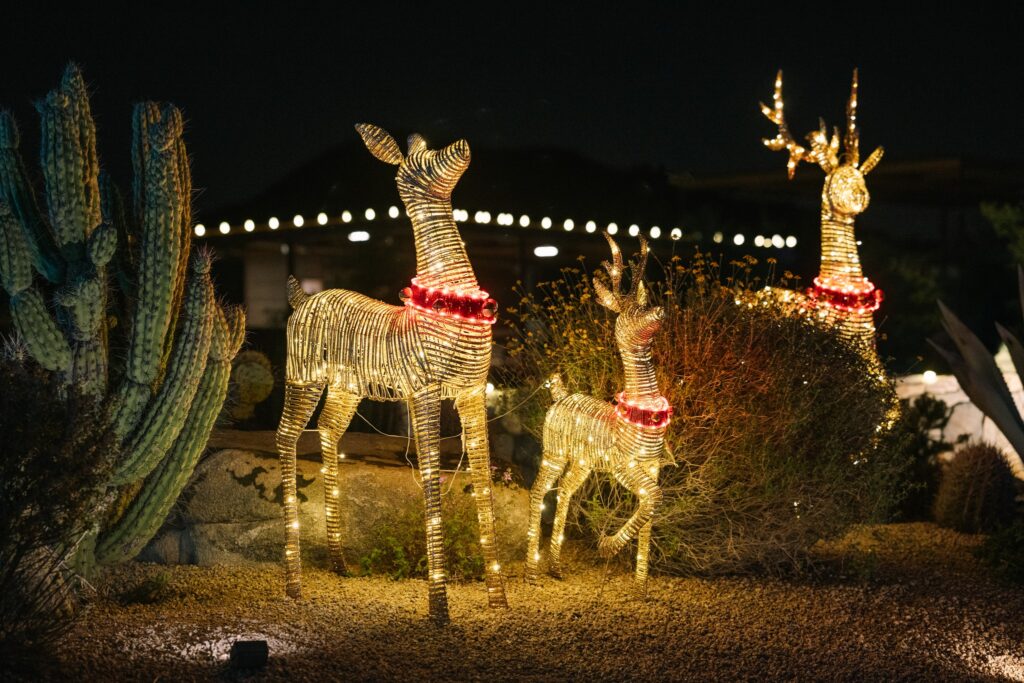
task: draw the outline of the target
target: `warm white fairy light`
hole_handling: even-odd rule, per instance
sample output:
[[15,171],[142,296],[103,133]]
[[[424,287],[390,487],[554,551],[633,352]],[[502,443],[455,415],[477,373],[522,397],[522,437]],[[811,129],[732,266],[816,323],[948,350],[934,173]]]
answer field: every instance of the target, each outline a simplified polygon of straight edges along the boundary
[[251,219],[246,219],[243,225],[245,232],[253,232],[255,229],[255,222]]
[[461,209],[453,209],[453,219],[458,222],[464,222],[468,220],[469,216],[467,210]]
[[388,210],[388,214],[390,218],[395,219],[399,218],[400,212],[398,206],[390,206]]
[[652,239],[656,239],[660,238],[661,234],[661,228],[658,226],[652,226],[649,231],[649,235]]
[[528,227],[531,221],[529,216],[524,214],[520,216],[519,221],[519,225],[524,228]]
[[361,230],[357,230],[349,233],[348,236],[348,240],[352,242],[364,242],[369,241],[370,237],[369,232]]
[[617,223],[611,222],[607,225],[606,231],[609,235],[613,235],[613,236],[617,234],[619,229]]
[[753,242],[755,246],[760,247],[764,246],[765,241],[763,236],[761,235],[756,235]]
[[585,223],[585,231],[588,233],[593,233],[597,230],[597,226],[596,221],[590,220]]
[[315,219],[317,223],[322,226],[328,224],[328,217],[326,213],[320,212]]
[[194,232],[196,236],[201,237],[205,235],[206,229],[204,225],[200,223],[194,226]]
[[783,237],[778,234],[774,234],[771,239],[771,243],[773,247],[777,248],[781,248],[785,246],[785,241]]
[[[421,136],[409,136],[409,157],[404,156],[392,137],[376,126],[356,126],[369,150],[380,160],[400,167],[395,181],[413,226],[418,274],[401,294],[405,305],[395,307],[350,291],[334,289],[307,296],[294,278],[289,280],[289,301],[295,310],[289,320],[284,409],[277,437],[282,466],[286,522],[286,576],[289,596],[299,597],[301,572],[298,529],[292,526],[298,519],[295,445],[326,388],[328,394],[318,421],[323,455],[325,492],[337,489],[337,445],[362,399],[407,400],[409,406],[426,503],[425,525],[430,616],[440,623],[448,620],[441,514],[440,455],[440,406],[443,398],[454,398],[466,439],[483,554],[487,566],[486,587],[490,606],[507,606],[495,546],[485,399],[497,304],[478,285],[451,210],[450,193],[470,161],[469,145],[461,140],[441,150],[429,150]],[[339,497],[328,494],[326,504],[329,555],[336,569],[342,569]],[[367,220],[373,220],[373,209],[367,209]]]
[[635,224],[631,224],[628,229],[629,236],[635,237],[639,234],[640,230],[639,225]]
[[559,251],[557,247],[552,245],[541,245],[534,248],[534,255],[541,258],[550,258],[558,255]]
[[376,217],[376,211],[372,208],[367,208],[364,213],[365,220],[370,221],[374,220]]
[[230,224],[225,221],[221,221],[218,227],[220,233],[227,235],[230,231]]
[[571,231],[574,229],[575,225],[574,221],[571,219],[566,219],[563,223],[563,229],[566,231]]
[[791,235],[786,238],[785,242],[786,246],[790,248],[794,248],[797,244],[797,238]]
[[744,244],[745,240],[745,236],[742,234],[736,234],[733,238],[733,242],[736,246],[740,246]]
[[593,284],[597,301],[617,314],[615,334],[625,371],[625,388],[613,404],[584,394],[567,394],[557,374],[548,381],[555,402],[546,415],[543,430],[543,453],[540,470],[531,491],[526,575],[532,581],[539,575],[540,522],[546,494],[558,480],[559,488],[550,550],[549,571],[560,576],[560,553],[564,537],[564,526],[573,495],[594,471],[610,474],[638,496],[638,509],[615,535],[603,537],[598,546],[603,556],[611,556],[636,538],[638,545],[634,587],[641,593],[645,590],[652,520],[662,495],[656,478],[666,452],[664,439],[672,410],[659,390],[651,355],[651,344],[664,318],[663,308],[649,306],[643,276],[648,246],[642,235],[639,261],[633,268],[633,286],[628,294],[622,293],[620,285],[625,266],[622,255],[614,240],[608,236],[613,261],[605,266],[611,287],[595,277]]
[[934,384],[937,380],[937,373],[932,370],[926,370],[922,375],[923,382],[926,384]]
[[678,240],[682,238],[683,233],[681,229],[677,227],[672,229],[670,236],[672,240]]
[[548,217],[542,217],[541,224],[542,228],[546,230],[552,228],[552,220]]
[[350,211],[346,210],[341,213],[341,219],[343,223],[350,223],[352,220],[352,215]]
[[302,227],[304,224],[304,219],[301,214],[297,214],[293,217],[292,222],[295,227]]
[[280,220],[276,217],[271,217],[268,221],[268,227],[272,230],[277,230],[280,225]]

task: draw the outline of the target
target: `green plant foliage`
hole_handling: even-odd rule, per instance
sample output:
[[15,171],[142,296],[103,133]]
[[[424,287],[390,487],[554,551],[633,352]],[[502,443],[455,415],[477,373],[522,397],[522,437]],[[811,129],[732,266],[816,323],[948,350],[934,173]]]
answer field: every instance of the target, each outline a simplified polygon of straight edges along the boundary
[[[21,157],[18,129],[9,112],[0,112],[0,283],[8,294],[14,329],[33,360],[62,379],[59,393],[86,394],[104,402],[106,413],[99,422],[113,425],[119,452],[107,482],[112,492],[87,515],[92,531],[80,546],[76,564],[85,572],[98,562],[117,562],[129,559],[149,540],[182,488],[205,444],[227,390],[227,369],[243,338],[244,315],[217,305],[210,276],[211,253],[191,250],[191,182],[181,114],[174,106],[149,102],[138,104],[133,111],[132,151],[134,179],[129,210],[108,178],[101,173],[87,87],[78,68],[69,64],[59,85],[36,104],[41,124],[42,202]],[[229,329],[215,342],[219,321],[227,321]]]
[[[676,410],[667,438],[677,466],[663,469],[660,480],[665,500],[655,520],[651,567],[676,573],[787,569],[803,565],[809,548],[820,539],[838,536],[855,523],[884,519],[903,493],[907,456],[878,436],[897,401],[891,383],[878,375],[863,350],[842,341],[835,331],[764,291],[765,280],[753,273],[758,261],[750,256],[726,267],[698,252],[688,265],[674,257],[648,285],[652,295],[666,309],[666,320],[653,350],[660,387]],[[573,268],[561,280],[540,286],[511,311],[515,330],[509,346],[514,367],[506,384],[521,385],[526,396],[557,369],[569,390],[609,398],[623,387],[611,316],[598,306],[584,277]],[[585,502],[579,521],[588,537],[615,530],[637,506],[628,493],[600,478],[594,478],[580,494]],[[537,436],[551,398],[540,392],[523,407],[524,424]],[[792,276],[787,273],[776,284],[792,285]]]
[[[367,575],[386,575],[394,579],[426,577],[428,571],[424,531],[425,518],[422,501],[412,497],[389,518],[377,525],[371,549],[358,559],[363,573]],[[479,533],[474,499],[468,491],[452,491],[442,501],[442,517],[446,563],[450,578],[454,580],[482,580],[484,576],[484,560],[479,548]]]
[[935,520],[942,526],[968,533],[990,532],[1007,525],[1014,519],[1017,483],[1003,453],[993,445],[982,443],[969,444],[958,452],[942,475],[935,501]]
[[938,456],[953,449],[953,444],[943,438],[942,431],[948,424],[952,411],[944,402],[928,394],[924,394],[911,401],[901,401],[900,417],[889,436],[889,441],[894,447],[903,449],[911,464],[906,473],[907,485],[906,495],[899,505],[899,519],[906,521],[931,519],[935,495],[938,487],[940,468]]
[[61,379],[26,360],[5,358],[0,365],[0,435],[5,450],[0,460],[0,677],[27,673],[40,676],[40,663],[49,661],[48,649],[55,647],[69,627],[75,612],[76,594],[72,575],[66,569],[66,563],[87,530],[89,515],[103,494],[103,483],[117,455],[117,441],[103,419],[103,406],[92,396],[71,390],[63,401],[56,398],[66,391]]
[[977,550],[976,555],[985,563],[995,569],[998,574],[1015,583],[1024,584],[1024,518],[1018,517],[1013,523],[993,532]]

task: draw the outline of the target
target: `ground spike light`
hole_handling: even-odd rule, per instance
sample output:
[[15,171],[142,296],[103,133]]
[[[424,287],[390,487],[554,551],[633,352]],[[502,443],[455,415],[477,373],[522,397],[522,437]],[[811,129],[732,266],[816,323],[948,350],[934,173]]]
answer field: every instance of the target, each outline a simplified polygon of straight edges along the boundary
[[867,209],[870,198],[864,178],[880,161],[884,151],[880,146],[861,164],[859,148],[859,132],[856,123],[858,76],[854,69],[850,96],[846,108],[846,126],[841,154],[838,128],[829,138],[824,122],[807,136],[809,147],[798,144],[792,136],[785,121],[782,91],[782,70],[776,76],[772,107],[761,103],[761,111],[779,129],[776,137],[762,141],[772,151],[788,151],[787,171],[791,179],[799,162],[812,162],[818,164],[826,174],[821,203],[821,272],[807,292],[809,302],[826,319],[837,324],[843,337],[860,342],[872,357],[876,366],[880,366],[875,345],[874,311],[878,309],[883,295],[862,272],[854,229],[855,216]]
[[296,442],[326,388],[327,398],[318,423],[323,453],[329,550],[335,568],[343,568],[337,495],[337,445],[362,398],[408,401],[426,504],[426,536],[430,616],[440,624],[448,620],[441,510],[439,429],[441,400],[453,398],[463,425],[477,507],[489,606],[508,606],[495,547],[485,397],[497,303],[480,289],[455,223],[449,196],[471,160],[469,144],[462,139],[440,150],[429,150],[420,135],[410,136],[408,155],[403,155],[391,135],[374,125],[362,124],[355,126],[373,156],[397,167],[396,184],[413,226],[418,274],[400,294],[405,306],[392,306],[351,291],[334,289],[308,296],[293,277],[288,280],[289,300],[294,310],[287,324],[288,346],[285,405],[276,441],[282,464],[286,526],[285,566],[288,595],[300,596],[299,522],[296,483]]
[[649,248],[641,235],[640,259],[632,268],[632,289],[627,295],[620,292],[624,265],[620,248],[606,232],[613,260],[604,264],[611,287],[595,277],[593,283],[597,302],[617,314],[614,333],[625,371],[625,390],[619,393],[613,403],[583,394],[568,394],[557,374],[548,382],[555,402],[544,417],[542,465],[531,491],[526,574],[529,581],[537,580],[540,562],[540,520],[546,494],[561,476],[549,557],[549,572],[560,576],[560,556],[566,517],[573,495],[593,472],[607,472],[639,498],[639,507],[619,531],[600,540],[600,554],[611,557],[635,538],[639,539],[634,580],[637,593],[643,595],[646,585],[652,520],[662,495],[658,482],[659,469],[672,459],[665,445],[665,436],[673,409],[658,388],[651,353],[651,344],[665,317],[662,306],[649,307],[643,274]]

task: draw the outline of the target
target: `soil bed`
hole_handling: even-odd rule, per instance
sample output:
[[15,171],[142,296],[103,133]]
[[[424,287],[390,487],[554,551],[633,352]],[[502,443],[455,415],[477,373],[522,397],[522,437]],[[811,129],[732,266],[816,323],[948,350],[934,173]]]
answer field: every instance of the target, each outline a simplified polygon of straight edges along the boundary
[[[812,576],[793,579],[735,577],[709,579],[653,577],[645,602],[628,597],[629,575],[622,566],[598,567],[580,560],[563,581],[546,579],[537,587],[523,583],[521,566],[508,567],[509,611],[487,610],[483,584],[454,585],[450,593],[452,625],[439,629],[427,621],[425,582],[340,577],[324,571],[306,570],[302,602],[284,599],[282,571],[276,566],[198,568],[135,564],[113,570],[99,585],[100,593],[60,650],[59,664],[66,678],[78,680],[605,680],[1024,680],[1024,590],[992,579],[969,553],[981,540],[921,523],[867,527],[821,549],[819,570]],[[270,661],[264,670],[246,675],[228,669],[227,656],[234,639],[261,638],[269,641]],[[159,602],[122,605],[113,595],[166,571],[170,577]]]

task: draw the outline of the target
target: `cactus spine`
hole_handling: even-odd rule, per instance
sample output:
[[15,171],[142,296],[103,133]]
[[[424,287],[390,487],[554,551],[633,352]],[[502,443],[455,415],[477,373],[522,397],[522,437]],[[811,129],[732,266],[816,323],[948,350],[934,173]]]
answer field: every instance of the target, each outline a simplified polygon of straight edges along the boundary
[[[239,310],[224,311],[216,302],[209,273],[211,254],[190,254],[190,171],[182,134],[182,117],[176,107],[149,102],[137,105],[133,113],[132,155],[134,172],[132,211],[125,211],[116,189],[100,172],[87,89],[78,68],[70,64],[59,86],[36,105],[41,121],[41,160],[46,212],[42,212],[19,153],[18,131],[9,112],[0,113],[0,283],[8,294],[14,326],[33,359],[81,391],[108,398],[110,422],[122,445],[106,499],[122,498],[121,515],[97,509],[93,542],[82,546],[102,562],[120,562],[133,556],[152,537],[192,472],[224,400],[230,364],[244,334],[244,314]],[[110,367],[111,345],[126,349],[124,364]],[[90,566],[92,557],[85,557],[79,566]]]

